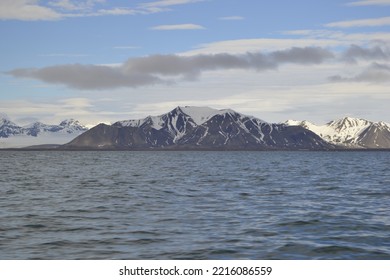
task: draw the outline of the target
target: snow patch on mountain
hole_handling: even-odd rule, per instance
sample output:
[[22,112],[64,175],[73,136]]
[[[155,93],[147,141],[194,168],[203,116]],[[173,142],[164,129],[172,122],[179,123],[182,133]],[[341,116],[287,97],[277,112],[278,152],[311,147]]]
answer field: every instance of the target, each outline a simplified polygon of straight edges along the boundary
[[201,125],[206,122],[214,116],[219,114],[223,114],[229,110],[219,110],[208,107],[207,107],[185,106],[183,107],[177,107],[185,114],[191,117],[191,118],[197,125]]

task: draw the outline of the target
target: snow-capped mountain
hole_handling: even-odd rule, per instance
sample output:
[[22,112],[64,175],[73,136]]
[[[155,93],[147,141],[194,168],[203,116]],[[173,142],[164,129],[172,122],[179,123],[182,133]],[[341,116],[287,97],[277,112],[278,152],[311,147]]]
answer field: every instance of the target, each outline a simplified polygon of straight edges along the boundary
[[119,121],[111,125],[100,124],[71,141],[64,147],[79,149],[86,148],[97,149],[101,148],[112,149],[148,149],[152,148],[175,149],[301,149],[332,149],[332,145],[326,142],[314,133],[302,127],[293,127],[282,124],[272,124],[259,119],[241,114],[229,109],[225,110],[218,110],[207,107],[188,107],[178,107],[167,113],[159,116],[149,116],[143,119]]
[[287,121],[286,124],[292,126],[300,126],[312,131],[325,140],[333,144],[353,148],[390,148],[390,125],[384,122],[374,122],[357,118],[346,117],[339,120],[332,121],[324,125],[316,125],[307,121]]
[[[269,125],[269,124],[259,119],[239,114],[232,110],[227,109],[223,110],[219,110],[206,107],[184,106],[186,107],[178,107],[166,114],[154,117],[149,115],[146,119],[136,120],[120,121],[113,124],[114,126],[121,127],[140,127],[149,126],[157,130],[162,130],[168,132],[172,138],[172,143],[179,143],[183,137],[196,128],[201,126],[214,117],[219,116],[222,118],[231,117],[235,118],[234,122],[247,132],[249,132],[247,126],[255,126],[251,129],[257,129],[258,133],[253,136],[256,141],[260,143],[263,137],[260,124]],[[225,133],[225,142],[229,141],[229,135]]]
[[0,119],[0,138],[6,138],[11,136],[16,135],[23,133],[23,128],[17,125],[9,120],[5,118],[1,118],[3,119]]
[[79,123],[79,121],[72,119],[62,121],[59,125],[48,125],[40,122],[36,122],[25,126],[20,126],[3,117],[0,121],[0,148],[17,148],[35,145],[52,144],[57,144],[61,145],[70,141],[87,130],[87,128]]

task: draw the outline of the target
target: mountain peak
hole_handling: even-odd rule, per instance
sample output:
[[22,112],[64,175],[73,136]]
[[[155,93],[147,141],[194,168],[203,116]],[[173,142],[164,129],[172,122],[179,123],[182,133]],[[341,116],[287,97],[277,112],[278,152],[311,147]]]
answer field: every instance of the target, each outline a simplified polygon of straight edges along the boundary
[[183,106],[185,107],[178,107],[182,112],[188,116],[198,125],[200,125],[204,123],[214,116],[221,113],[221,111],[219,110],[208,107],[187,106]]
[[364,119],[358,118],[349,117],[345,117],[338,120],[332,121],[329,123],[327,123],[331,126],[336,128],[337,129],[343,129],[353,127],[359,127],[366,126],[373,123]]
[[79,126],[81,125],[79,121],[72,118],[68,119],[66,119],[62,121],[59,125],[62,126]]
[[13,121],[12,123],[8,118],[0,118],[0,126],[6,125],[10,125],[10,124],[14,125]]
[[0,121],[3,120],[9,120],[9,118],[7,114],[3,113],[0,112]]
[[360,134],[371,125],[374,123],[363,119],[348,117],[344,117],[344,118],[330,122],[328,125],[329,128],[334,131],[332,137],[335,138],[339,142],[343,142],[355,145]]

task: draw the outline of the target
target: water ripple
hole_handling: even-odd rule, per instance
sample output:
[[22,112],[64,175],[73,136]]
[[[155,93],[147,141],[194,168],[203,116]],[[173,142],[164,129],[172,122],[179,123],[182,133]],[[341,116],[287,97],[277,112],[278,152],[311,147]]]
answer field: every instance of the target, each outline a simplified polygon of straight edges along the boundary
[[0,259],[390,259],[390,168],[390,153],[383,152],[157,152],[59,152],[0,151],[0,209]]

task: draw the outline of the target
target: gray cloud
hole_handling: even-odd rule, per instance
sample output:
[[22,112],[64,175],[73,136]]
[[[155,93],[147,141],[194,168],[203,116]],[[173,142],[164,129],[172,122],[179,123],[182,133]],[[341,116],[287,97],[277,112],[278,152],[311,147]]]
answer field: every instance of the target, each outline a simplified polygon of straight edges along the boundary
[[363,48],[359,46],[355,45],[351,45],[346,51],[343,55],[343,59],[348,62],[356,63],[358,59],[359,60],[389,60],[390,58],[390,53],[389,48],[386,47],[388,46],[377,46],[379,45],[369,48]]
[[390,65],[385,64],[373,63],[370,66],[360,73],[354,76],[350,77],[344,77],[340,75],[337,75],[329,77],[329,80],[333,82],[364,82],[383,83],[390,82]]
[[283,63],[291,63],[308,65],[309,64],[320,64],[328,59],[334,58],[334,55],[332,53],[325,49],[317,47],[309,47],[301,48],[295,47],[288,50],[282,51],[277,51],[271,54],[271,56],[276,62]]
[[116,67],[93,65],[83,65],[79,64],[61,65],[42,68],[16,69],[6,73],[18,78],[30,78],[43,81],[47,83],[64,85],[68,87],[86,90],[87,89],[104,89],[126,87],[137,87],[150,85],[171,83],[180,79],[191,80],[198,78],[205,71],[227,70],[236,69],[262,71],[277,69],[280,65],[288,63],[306,65],[320,64],[334,56],[331,52],[325,49],[317,47],[306,47],[304,48],[292,48],[287,50],[268,53],[248,53],[239,55],[227,54],[198,55],[190,56],[166,55],[155,55],[138,58],[132,58],[128,60],[120,66]]
[[73,88],[85,90],[89,89],[94,90],[124,87],[136,87],[155,84],[164,82],[157,77],[146,74],[133,73],[130,75],[126,75],[121,68],[117,67],[90,65],[70,64],[72,65],[62,65],[42,68],[40,69],[33,68],[27,69],[16,69],[7,73],[18,78],[30,78],[40,80],[47,83],[64,85]]

